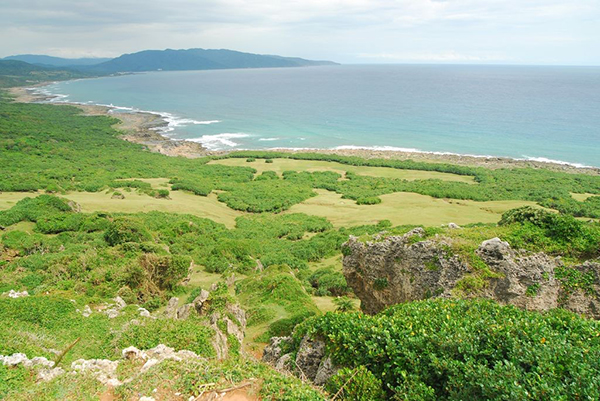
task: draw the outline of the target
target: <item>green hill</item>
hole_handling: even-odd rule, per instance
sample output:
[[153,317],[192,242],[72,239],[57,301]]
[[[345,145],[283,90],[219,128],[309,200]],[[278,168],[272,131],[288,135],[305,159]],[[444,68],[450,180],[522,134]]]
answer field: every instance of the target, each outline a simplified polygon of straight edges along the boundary
[[89,73],[62,68],[52,68],[39,66],[16,60],[0,60],[0,88],[30,85],[47,81],[53,81],[87,77],[92,74]]
[[130,54],[126,54],[114,59],[89,68],[90,71],[110,73],[123,72],[134,72],[164,70],[195,70],[218,69],[253,68],[296,67],[323,65],[335,65],[336,63],[328,61],[315,61],[296,58],[246,53],[223,49],[215,50],[198,49],[178,50],[167,49],[162,51],[156,50],[148,50]]

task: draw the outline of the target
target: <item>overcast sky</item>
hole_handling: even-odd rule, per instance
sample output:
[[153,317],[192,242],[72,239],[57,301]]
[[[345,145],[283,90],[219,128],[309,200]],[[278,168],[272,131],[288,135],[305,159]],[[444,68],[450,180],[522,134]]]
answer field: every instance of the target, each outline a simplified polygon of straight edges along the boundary
[[600,0],[284,0],[105,0],[99,1],[77,0],[0,0],[0,57],[17,54],[46,54],[64,57],[110,57],[146,49],[185,48],[224,48],[257,53],[332,60],[344,63],[386,63],[421,62],[600,65]]

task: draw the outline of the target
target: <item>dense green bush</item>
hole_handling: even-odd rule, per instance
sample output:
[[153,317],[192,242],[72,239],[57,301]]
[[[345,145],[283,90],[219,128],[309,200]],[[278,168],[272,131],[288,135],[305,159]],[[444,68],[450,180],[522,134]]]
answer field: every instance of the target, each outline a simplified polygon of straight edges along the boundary
[[118,217],[111,222],[106,230],[104,237],[107,243],[112,246],[129,242],[142,242],[151,240],[151,235],[141,222],[131,218],[125,217]]
[[504,238],[515,247],[533,250],[543,250],[549,253],[580,258],[591,258],[600,256],[600,223],[587,223],[580,221],[569,215],[551,212],[546,210],[529,207],[524,207],[505,212],[498,225],[503,226],[512,225],[512,229]]
[[381,381],[389,396],[411,400],[522,399],[544,400],[553,399],[586,400],[600,398],[600,323],[559,309],[543,313],[524,311],[512,306],[501,306],[492,301],[445,300],[437,299],[396,305],[375,316],[367,316],[361,313],[330,313],[301,324],[294,335],[296,345],[306,333],[326,339],[328,352],[332,355],[334,362],[351,368],[363,365]]
[[386,400],[385,394],[382,388],[382,382],[363,366],[359,366],[353,369],[343,368],[330,378],[326,386],[327,391],[333,395],[339,394],[337,399],[348,401],[382,401]]
[[328,295],[339,296],[346,295],[349,291],[347,283],[342,273],[326,267],[316,270],[313,274],[308,277],[308,280],[314,288],[317,295]]
[[223,202],[233,209],[254,213],[267,212],[280,212],[286,210],[293,205],[316,195],[309,186],[300,186],[295,183],[280,180],[270,179],[268,180],[259,180],[244,184],[239,184],[235,186],[228,188],[227,192],[220,193],[218,197],[219,201]]

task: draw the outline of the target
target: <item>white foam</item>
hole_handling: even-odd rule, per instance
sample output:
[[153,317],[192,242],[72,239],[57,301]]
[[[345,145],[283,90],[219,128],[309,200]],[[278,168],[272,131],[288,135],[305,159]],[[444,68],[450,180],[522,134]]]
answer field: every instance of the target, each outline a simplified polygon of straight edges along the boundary
[[267,138],[259,138],[258,141],[276,141],[281,139],[282,138],[274,137],[269,137]]
[[198,138],[188,139],[186,140],[190,141],[200,143],[207,148],[213,150],[219,150],[224,148],[222,147],[235,147],[240,144],[232,140],[233,139],[249,137],[251,135],[244,133],[222,133],[214,135],[204,135]]
[[529,157],[524,155],[523,158],[517,159],[516,160],[536,161],[537,162],[549,163],[556,164],[573,166],[579,168],[595,168],[595,167],[578,163],[575,163],[558,160],[546,158],[544,157]]
[[[110,104],[94,103],[93,101],[83,102],[71,102],[68,103],[86,105],[92,104],[109,108],[108,112],[111,113],[118,112],[137,113],[141,113],[157,115],[165,121],[167,125],[153,128],[152,129],[161,133],[161,135],[167,136],[178,127],[184,127],[188,125],[206,125],[220,123],[220,120],[207,120],[203,121],[179,117],[171,113],[155,111],[145,110],[133,107],[121,106]],[[56,83],[42,87],[27,88],[35,93],[48,97],[47,102],[68,102],[68,95],[52,93],[51,90]]]
[[557,160],[541,157],[534,157],[524,156],[521,158],[517,158],[505,156],[480,155],[472,154],[462,154],[451,152],[425,151],[413,148],[407,148],[388,146],[367,146],[345,145],[331,148],[331,150],[358,150],[362,149],[366,150],[383,151],[393,151],[439,155],[448,156],[446,155],[455,156],[461,156],[477,158],[493,159],[502,158],[520,161],[531,161],[555,164],[572,166],[578,168],[595,168],[597,167],[582,164]]

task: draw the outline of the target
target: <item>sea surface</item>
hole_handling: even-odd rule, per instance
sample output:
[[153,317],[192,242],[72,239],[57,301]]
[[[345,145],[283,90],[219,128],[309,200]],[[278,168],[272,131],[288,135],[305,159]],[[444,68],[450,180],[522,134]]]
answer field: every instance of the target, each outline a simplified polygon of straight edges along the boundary
[[409,65],[345,65],[303,68],[251,69],[172,72],[158,72],[56,83],[41,90],[58,96],[55,100],[118,106],[114,111],[150,111],[162,114],[171,123],[162,132],[173,138],[200,142],[207,148],[216,150],[290,148],[364,148],[500,156],[522,159],[551,160],[586,166],[600,166],[600,67]]

